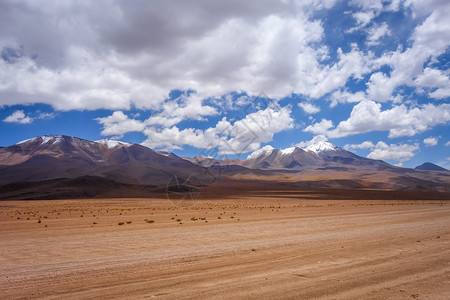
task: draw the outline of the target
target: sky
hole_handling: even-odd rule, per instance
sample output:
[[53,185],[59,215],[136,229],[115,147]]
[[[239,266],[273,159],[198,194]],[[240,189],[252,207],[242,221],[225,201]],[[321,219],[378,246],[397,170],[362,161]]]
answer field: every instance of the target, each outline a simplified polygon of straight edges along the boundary
[[246,158],[250,153],[268,145],[280,149],[327,141],[361,156],[384,160],[397,166],[414,167],[425,162],[431,162],[450,169],[450,4],[448,0],[356,0],[350,1],[328,0],[250,0],[246,1],[184,0],[106,0],[86,1],[0,0],[0,146],[8,146],[29,138],[52,134],[73,136],[90,140],[109,138],[145,145],[153,149],[170,151],[180,156],[207,156],[217,158]]

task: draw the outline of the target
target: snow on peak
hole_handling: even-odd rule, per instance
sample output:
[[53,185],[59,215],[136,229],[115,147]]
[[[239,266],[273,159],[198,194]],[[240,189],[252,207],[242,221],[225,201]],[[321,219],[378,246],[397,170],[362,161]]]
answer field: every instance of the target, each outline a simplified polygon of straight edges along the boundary
[[42,139],[42,143],[41,143],[42,145],[45,144],[49,143],[50,141],[54,141],[55,143],[54,138],[53,136],[43,136]]
[[307,151],[309,151],[313,152],[317,154],[324,151],[334,151],[338,149],[339,148],[330,143],[325,141],[320,141],[322,142],[317,142],[307,147],[306,148]]
[[64,139],[63,138],[62,136],[52,135],[46,135],[44,136],[40,136],[25,140],[18,142],[17,145],[25,143],[32,142],[40,140],[42,145],[48,144],[50,141],[53,144],[60,142]]
[[291,147],[281,150],[281,154],[284,155],[288,155],[294,152],[297,147]]
[[250,159],[258,157],[262,155],[266,155],[273,151],[275,149],[272,146],[268,145],[267,145],[260,149],[255,151],[249,155],[248,155],[247,159]]
[[34,138],[28,139],[21,141],[15,144],[17,145],[33,141],[37,139],[36,137]]
[[125,146],[127,147],[132,145],[132,144],[115,140],[107,139],[102,139],[95,142],[108,146],[106,147],[110,149],[119,146]]

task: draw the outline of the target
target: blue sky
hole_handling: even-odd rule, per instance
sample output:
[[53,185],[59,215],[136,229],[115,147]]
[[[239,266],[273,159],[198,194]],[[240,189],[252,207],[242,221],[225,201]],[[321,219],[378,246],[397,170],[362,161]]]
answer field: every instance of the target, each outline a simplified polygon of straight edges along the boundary
[[152,148],[172,151],[181,156],[205,155],[220,158],[246,158],[248,154],[266,145],[282,149],[296,145],[303,146],[325,140],[362,156],[386,161],[406,167],[414,167],[428,160],[450,169],[450,20],[450,3],[441,0],[349,1],[326,0],[292,1],[170,1],[66,1],[54,4],[46,1],[3,1],[0,13],[0,146],[7,146],[31,137],[50,134],[62,134],[93,140],[112,138],[145,145]]

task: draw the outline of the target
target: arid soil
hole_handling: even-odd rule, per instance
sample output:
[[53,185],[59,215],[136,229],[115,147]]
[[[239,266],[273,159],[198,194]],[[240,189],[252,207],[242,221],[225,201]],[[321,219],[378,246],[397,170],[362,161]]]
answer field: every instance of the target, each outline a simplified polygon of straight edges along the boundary
[[201,199],[188,208],[174,206],[168,199],[95,199],[32,201],[0,201],[0,299],[46,298],[71,299],[333,299],[450,299],[450,202],[440,200],[319,200],[315,194],[307,195],[266,193],[218,199]]

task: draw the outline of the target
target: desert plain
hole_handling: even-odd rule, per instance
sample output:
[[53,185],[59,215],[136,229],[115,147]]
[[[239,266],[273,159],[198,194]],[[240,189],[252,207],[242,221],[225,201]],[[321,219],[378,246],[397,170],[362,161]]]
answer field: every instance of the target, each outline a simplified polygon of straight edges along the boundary
[[326,197],[310,192],[265,191],[263,192],[211,198],[206,195],[192,202],[190,206],[177,206],[166,197],[152,198],[141,198],[16,201],[0,201],[0,299],[450,299],[450,206],[448,200],[369,199],[335,200],[331,194]]

